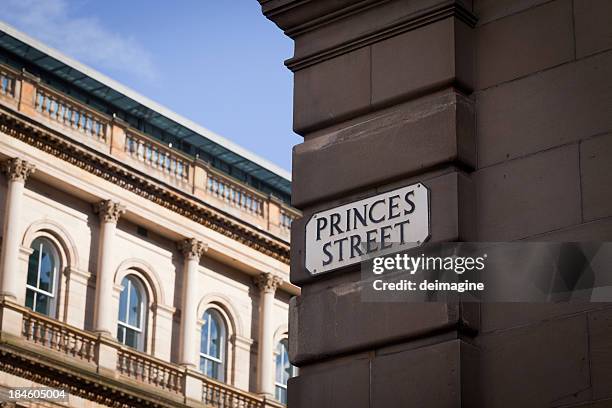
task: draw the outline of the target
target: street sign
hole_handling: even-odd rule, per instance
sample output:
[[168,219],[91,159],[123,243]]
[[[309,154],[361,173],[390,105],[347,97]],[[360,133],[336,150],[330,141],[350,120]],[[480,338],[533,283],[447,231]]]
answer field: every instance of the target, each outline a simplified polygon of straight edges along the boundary
[[429,192],[427,187],[421,183],[411,185],[314,214],[306,224],[305,259],[305,268],[310,274],[315,275],[358,263],[367,258],[420,245],[428,239],[430,234],[429,211]]

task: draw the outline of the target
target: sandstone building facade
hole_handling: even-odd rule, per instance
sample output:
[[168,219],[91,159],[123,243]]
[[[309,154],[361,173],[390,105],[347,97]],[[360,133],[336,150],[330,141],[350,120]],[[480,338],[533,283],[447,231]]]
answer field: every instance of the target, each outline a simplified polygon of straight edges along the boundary
[[53,402],[6,402],[11,388],[51,386],[68,390],[70,407],[112,406],[165,407],[191,406],[252,408],[285,404],[287,379],[294,371],[287,358],[287,314],[289,298],[300,291],[288,281],[290,225],[299,213],[289,205],[290,179],[284,172],[235,145],[140,96],[109,79],[4,25],[0,27],[0,159],[3,171],[0,180],[0,212],[2,220],[2,248],[0,264],[0,400],[11,406],[55,406]]

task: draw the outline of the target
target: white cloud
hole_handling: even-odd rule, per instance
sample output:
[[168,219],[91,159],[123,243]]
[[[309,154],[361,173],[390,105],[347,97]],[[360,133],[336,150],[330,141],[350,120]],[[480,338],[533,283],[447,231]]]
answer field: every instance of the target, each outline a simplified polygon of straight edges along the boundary
[[151,54],[138,43],[135,39],[121,35],[108,29],[97,18],[78,16],[74,16],[71,10],[76,8],[74,3],[69,3],[65,0],[2,0],[2,19],[24,32],[76,59],[87,64],[121,71],[143,77],[150,80],[155,79],[157,75]]

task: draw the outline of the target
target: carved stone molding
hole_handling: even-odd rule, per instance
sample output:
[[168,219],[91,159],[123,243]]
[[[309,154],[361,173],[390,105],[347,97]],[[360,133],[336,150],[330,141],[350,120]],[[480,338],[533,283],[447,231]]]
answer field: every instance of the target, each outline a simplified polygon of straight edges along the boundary
[[271,273],[262,273],[255,277],[254,280],[259,289],[265,293],[274,293],[278,287],[281,283],[282,285],[283,279]]
[[178,244],[180,252],[182,252],[186,259],[194,259],[199,260],[204,253],[208,250],[208,245],[194,238],[190,238],[182,241]]
[[159,181],[136,175],[124,167],[111,162],[100,154],[77,146],[65,137],[58,133],[22,118],[18,118],[5,110],[0,105],[0,131],[7,135],[37,148],[87,172],[119,186],[150,201],[260,252],[284,263],[289,264],[289,244],[280,240],[262,236],[251,227],[242,223],[238,220],[231,220],[204,203],[198,203],[191,197],[187,197],[162,185]]
[[10,181],[14,181],[25,182],[30,175],[35,171],[35,166],[32,164],[22,159],[18,158],[13,158],[7,160],[2,163],[2,171],[6,174]]
[[104,200],[94,205],[94,212],[98,214],[100,218],[100,220],[104,222],[117,223],[121,215],[125,213],[125,206],[117,202],[110,200]]

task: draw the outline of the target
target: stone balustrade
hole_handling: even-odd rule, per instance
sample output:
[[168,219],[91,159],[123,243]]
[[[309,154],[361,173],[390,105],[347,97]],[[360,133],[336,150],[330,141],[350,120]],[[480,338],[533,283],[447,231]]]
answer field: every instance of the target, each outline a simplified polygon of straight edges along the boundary
[[163,390],[175,393],[182,393],[185,373],[180,367],[169,364],[145,354],[126,348],[118,348],[117,370],[120,374]]
[[[146,394],[166,395],[167,401],[182,401],[190,397],[193,406],[199,406],[209,408],[279,408],[284,406],[259,395],[250,393],[207,377],[201,373],[159,359],[127,347],[107,337],[82,330],[32,311],[9,300],[0,300],[0,352],[17,354],[22,358],[31,358],[39,364],[50,364],[53,369],[52,380],[56,382],[61,381],[62,371],[54,368],[56,363],[71,366],[68,381],[73,381],[75,376],[81,375],[88,379],[92,374],[110,377],[118,387],[125,383],[126,389],[119,388],[115,391],[124,395],[128,394],[135,389],[128,384],[134,384],[139,391]],[[114,370],[104,370],[110,363]],[[10,351],[3,349],[8,344]],[[186,385],[190,384],[190,391]]]
[[102,142],[106,142],[106,134],[109,121],[102,116],[97,114],[92,110],[84,106],[78,102],[46,87],[40,84],[36,87],[35,107],[36,111],[47,118],[86,136]]
[[0,94],[7,97],[14,98],[16,95],[15,90],[16,80],[16,76],[12,73],[7,70],[0,67]]
[[301,215],[298,211],[274,198],[255,189],[199,160],[132,127],[121,120],[96,111],[88,106],[43,84],[30,74],[19,72],[0,64],[0,104],[15,109],[47,126],[52,127],[66,137],[85,144],[127,165],[198,198],[244,221],[254,225],[288,241],[292,221]]
[[228,203],[231,207],[239,208],[246,212],[260,217],[264,217],[264,204],[265,196],[264,196],[241,186],[239,184],[220,175],[208,174],[206,190],[213,196],[219,198]]
[[263,406],[261,397],[250,394],[203,376],[202,379],[203,390],[202,395],[202,401],[206,404],[213,407],[242,408],[259,408]]
[[88,362],[93,362],[95,357],[96,339],[95,335],[75,328],[71,328],[59,322],[42,315],[30,312],[25,309],[23,315],[23,319],[22,336],[27,340],[43,347],[58,351],[59,353]]
[[171,149],[150,140],[143,135],[138,135],[134,132],[128,131],[126,135],[125,148],[126,153],[131,157],[143,163],[147,166],[154,170],[158,170],[175,178],[181,180],[188,180],[189,176],[189,164],[185,158],[173,152]]
[[295,211],[291,211],[287,209],[283,208],[282,207],[280,214],[280,227],[286,230],[290,230],[293,220],[297,218]]

